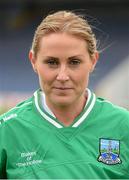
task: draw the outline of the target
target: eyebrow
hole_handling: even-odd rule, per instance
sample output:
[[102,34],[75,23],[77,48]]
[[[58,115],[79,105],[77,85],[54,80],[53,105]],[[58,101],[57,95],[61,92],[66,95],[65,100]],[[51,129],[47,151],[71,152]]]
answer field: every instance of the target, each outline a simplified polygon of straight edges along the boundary
[[51,60],[51,58],[56,60],[60,59],[58,57],[50,56],[43,56],[43,58],[48,59],[50,58]]
[[79,54],[77,55],[75,55],[68,58],[70,59],[80,57],[80,58],[84,56]]
[[[68,59],[70,59],[79,57],[83,57],[83,55],[78,54],[73,56],[68,57]],[[50,56],[44,56],[44,58],[52,58],[56,60],[60,59],[58,57]]]

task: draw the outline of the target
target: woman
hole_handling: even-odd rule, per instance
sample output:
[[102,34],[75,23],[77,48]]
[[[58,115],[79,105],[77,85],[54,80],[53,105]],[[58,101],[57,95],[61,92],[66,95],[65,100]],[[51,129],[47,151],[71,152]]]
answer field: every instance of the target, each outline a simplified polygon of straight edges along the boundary
[[31,49],[29,53],[29,58],[34,70],[37,74],[39,78],[40,89],[35,92],[33,97],[21,103],[8,112],[1,116],[0,125],[0,177],[10,179],[41,179],[101,179],[125,179],[129,178],[129,164],[128,160],[129,154],[129,143],[128,139],[129,131],[129,113],[125,110],[112,104],[104,99],[96,97],[88,88],[89,75],[93,71],[98,60],[98,52],[96,46],[96,39],[88,22],[81,17],[71,12],[63,11],[59,11],[46,17],[38,27],[35,33]]

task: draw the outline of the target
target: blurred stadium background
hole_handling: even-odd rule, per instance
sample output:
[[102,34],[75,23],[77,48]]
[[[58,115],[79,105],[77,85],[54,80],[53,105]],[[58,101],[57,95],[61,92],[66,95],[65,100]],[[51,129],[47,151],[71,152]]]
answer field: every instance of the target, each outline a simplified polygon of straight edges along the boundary
[[98,41],[98,47],[101,52],[99,61],[95,70],[90,79],[90,88],[95,91],[98,96],[101,96],[106,98],[114,103],[129,109],[129,0],[10,0],[0,0],[0,113],[2,113],[16,104],[21,101],[32,95],[32,94],[38,87],[38,77],[34,74],[28,59],[28,52],[30,48],[35,29],[45,15],[49,12],[60,10],[72,10],[86,14],[90,23],[94,28]]

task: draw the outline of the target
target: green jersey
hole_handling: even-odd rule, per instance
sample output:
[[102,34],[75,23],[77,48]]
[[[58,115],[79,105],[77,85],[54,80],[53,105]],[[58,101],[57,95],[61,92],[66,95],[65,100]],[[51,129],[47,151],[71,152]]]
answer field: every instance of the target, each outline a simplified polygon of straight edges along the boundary
[[129,179],[129,112],[122,108],[116,106],[101,98],[97,98],[94,93],[88,90],[88,99],[86,105],[83,110],[70,126],[66,127],[57,119],[43,107],[41,100],[41,91],[39,90],[34,93],[34,96],[21,103],[0,117],[0,178],[15,179],[89,179]]

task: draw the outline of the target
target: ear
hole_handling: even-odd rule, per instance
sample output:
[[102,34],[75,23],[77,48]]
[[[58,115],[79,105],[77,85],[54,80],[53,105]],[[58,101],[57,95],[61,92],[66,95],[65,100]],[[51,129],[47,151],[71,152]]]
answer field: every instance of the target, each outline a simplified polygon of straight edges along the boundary
[[29,55],[29,59],[33,68],[33,69],[37,74],[36,65],[36,60],[34,56],[34,54],[32,50],[30,50]]
[[93,72],[94,68],[95,68],[96,64],[97,63],[99,58],[99,54],[97,50],[91,58],[92,64],[90,72]]

